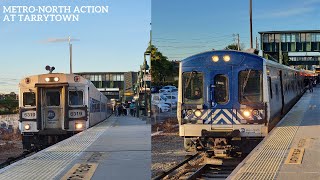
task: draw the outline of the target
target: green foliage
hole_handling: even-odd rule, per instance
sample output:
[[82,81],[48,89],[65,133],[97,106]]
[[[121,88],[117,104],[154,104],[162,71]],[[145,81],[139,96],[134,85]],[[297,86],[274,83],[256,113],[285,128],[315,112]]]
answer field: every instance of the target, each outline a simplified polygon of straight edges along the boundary
[[[236,44],[231,44],[226,47],[224,48],[227,50],[238,50],[238,45]],[[240,50],[242,50],[241,47],[240,45]]]
[[9,99],[1,100],[0,101],[0,107],[4,107],[4,108],[8,109],[8,111],[4,111],[0,113],[3,114],[9,114],[16,113],[18,108],[18,100],[16,100],[8,98]]
[[167,57],[165,56],[160,52],[158,50],[155,46],[151,45],[151,60],[152,66],[151,64],[152,80],[152,84],[160,84],[165,82],[168,77],[171,77],[175,75],[176,74],[173,64],[169,61]]
[[283,57],[282,55],[283,59],[282,61],[283,63],[283,64],[288,66],[289,64],[289,58],[288,53],[283,53]]

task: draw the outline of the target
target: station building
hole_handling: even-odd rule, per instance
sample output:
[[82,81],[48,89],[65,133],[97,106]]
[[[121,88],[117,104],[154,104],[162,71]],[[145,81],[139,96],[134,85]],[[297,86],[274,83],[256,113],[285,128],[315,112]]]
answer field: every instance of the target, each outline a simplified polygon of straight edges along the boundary
[[96,88],[110,99],[113,99],[119,101],[131,101],[134,95],[134,86],[137,81],[137,72],[133,72],[129,71],[130,72],[84,72],[74,73],[80,75],[89,80],[94,84]]
[[279,62],[287,65],[296,66],[300,66],[306,69],[313,70],[320,65],[320,30],[298,30],[296,31],[269,31],[259,32],[260,36],[261,43],[261,48],[264,54],[264,57],[271,56],[275,59],[279,60]]

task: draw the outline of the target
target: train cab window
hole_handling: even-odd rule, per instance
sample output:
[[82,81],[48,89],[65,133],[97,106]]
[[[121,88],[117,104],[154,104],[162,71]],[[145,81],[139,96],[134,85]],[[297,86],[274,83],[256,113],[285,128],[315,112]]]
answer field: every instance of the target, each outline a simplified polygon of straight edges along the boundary
[[60,106],[60,92],[58,91],[49,91],[47,92],[46,93],[46,105],[49,106]]
[[72,106],[77,106],[81,105],[79,106],[83,105],[83,91],[69,91],[69,105]]
[[253,70],[249,69],[251,70],[240,71],[239,76],[239,102],[242,103],[249,103],[262,102],[262,75],[261,71]]
[[192,71],[194,72],[187,72],[183,73],[183,99],[185,104],[203,104],[203,74],[200,72]]
[[215,101],[219,104],[223,104],[227,103],[229,99],[228,86],[228,77],[227,77],[224,75],[219,74],[214,77],[214,97]]
[[24,93],[23,94],[23,106],[36,106],[36,102],[35,93],[33,92],[26,92]]

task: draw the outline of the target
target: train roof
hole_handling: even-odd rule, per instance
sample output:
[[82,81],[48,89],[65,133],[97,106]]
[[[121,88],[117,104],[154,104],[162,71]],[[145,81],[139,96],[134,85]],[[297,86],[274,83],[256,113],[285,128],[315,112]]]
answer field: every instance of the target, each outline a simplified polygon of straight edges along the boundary
[[24,78],[19,82],[19,86],[28,86],[30,87],[38,85],[55,84],[66,84],[64,85],[71,84],[90,84],[92,83],[88,80],[79,75],[74,74],[54,73],[47,73],[49,74],[44,74],[34,75],[28,76]]
[[[211,51],[208,51],[193,55],[181,61],[182,66],[196,67],[203,66],[209,67],[210,66],[218,66],[233,65],[237,66],[242,65],[249,66],[262,66],[263,64],[267,65],[284,69],[288,69],[295,70],[295,69],[289,67],[278,63],[274,61],[269,60],[255,54],[240,51],[230,50],[215,50]],[[214,55],[215,57],[216,56],[220,59],[216,62],[213,62]],[[230,60],[225,62],[224,57],[225,56],[229,56]]]

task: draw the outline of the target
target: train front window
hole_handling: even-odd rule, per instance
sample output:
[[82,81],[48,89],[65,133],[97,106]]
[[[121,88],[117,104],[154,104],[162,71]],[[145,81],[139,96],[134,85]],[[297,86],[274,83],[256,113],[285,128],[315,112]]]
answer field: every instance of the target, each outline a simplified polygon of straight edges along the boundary
[[72,106],[76,106],[83,105],[83,91],[69,91],[69,105]]
[[242,103],[251,103],[262,102],[262,73],[261,71],[253,70],[244,70],[246,71],[241,71],[239,74],[239,102]]
[[223,104],[227,103],[229,99],[228,86],[228,78],[224,75],[219,74],[215,76],[214,81],[214,97],[215,101],[219,104]]
[[46,92],[46,102],[47,106],[60,106],[60,92],[58,91],[48,91],[50,92]]
[[203,104],[203,74],[200,72],[192,71],[194,72],[187,72],[183,73],[183,89],[184,103],[187,104]]
[[23,94],[23,106],[36,106],[36,102],[35,93],[33,92],[26,92],[24,93]]

